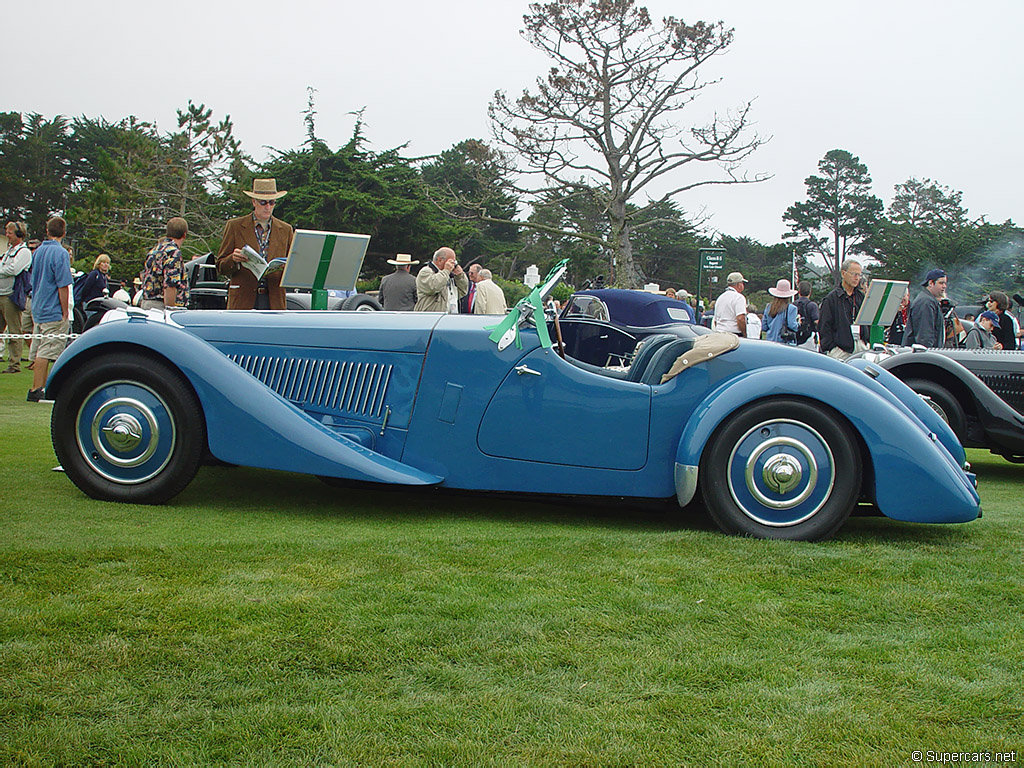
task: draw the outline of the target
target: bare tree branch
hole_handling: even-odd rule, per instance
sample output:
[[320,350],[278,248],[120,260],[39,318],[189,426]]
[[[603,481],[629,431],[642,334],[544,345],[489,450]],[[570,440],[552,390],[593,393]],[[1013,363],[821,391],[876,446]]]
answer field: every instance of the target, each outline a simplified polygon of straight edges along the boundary
[[[643,213],[674,196],[701,186],[756,183],[769,177],[763,174],[737,175],[738,166],[765,140],[749,132],[751,103],[724,119],[717,116],[708,124],[684,130],[674,120],[714,81],[699,78],[698,68],[730,46],[734,33],[720,22],[688,24],[671,16],[654,25],[646,9],[635,5],[634,0],[553,0],[531,4],[522,33],[525,39],[553,61],[548,73],[515,100],[498,91],[488,109],[495,141],[512,152],[521,164],[514,170],[525,180],[540,178],[540,185],[523,184],[521,191],[538,199],[552,200],[551,191],[587,188],[608,221],[607,234],[574,235],[601,244],[619,265],[618,282],[637,287],[645,278],[633,257],[629,233],[644,224]],[[718,169],[706,178],[687,178],[639,207],[633,200],[651,185],[692,166]]]

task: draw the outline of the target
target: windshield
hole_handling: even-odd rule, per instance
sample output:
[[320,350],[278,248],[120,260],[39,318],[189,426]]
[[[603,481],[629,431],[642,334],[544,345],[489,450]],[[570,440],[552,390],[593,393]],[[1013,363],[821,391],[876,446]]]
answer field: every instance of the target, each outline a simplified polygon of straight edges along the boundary
[[563,259],[554,266],[544,281],[516,304],[502,322],[495,326],[486,326],[485,330],[491,330],[489,338],[498,345],[498,350],[502,351],[515,341],[516,348],[523,348],[519,335],[519,327],[532,322],[536,327],[540,342],[543,347],[550,348],[552,344],[548,334],[544,312],[544,304],[564,275],[568,264],[568,259]]
[[540,297],[542,304],[547,302],[550,297],[553,290],[561,281],[567,269],[568,263],[568,259],[564,259],[554,266],[539,288]]
[[604,302],[594,296],[575,294],[570,300],[569,304],[563,314],[566,317],[585,317],[605,321],[610,321],[610,315]]

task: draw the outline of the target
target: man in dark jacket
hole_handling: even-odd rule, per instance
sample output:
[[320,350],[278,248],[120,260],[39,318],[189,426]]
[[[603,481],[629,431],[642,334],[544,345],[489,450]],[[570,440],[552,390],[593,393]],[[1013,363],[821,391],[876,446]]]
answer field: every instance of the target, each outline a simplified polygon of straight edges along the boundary
[[864,300],[864,293],[859,287],[862,275],[862,267],[860,263],[848,258],[841,266],[841,284],[826,296],[821,303],[818,327],[821,352],[843,361],[857,351],[865,349],[867,345],[867,328],[861,328],[859,338],[854,338],[852,327],[855,318]]
[[388,259],[387,263],[396,266],[395,272],[382,278],[380,286],[379,298],[383,309],[387,311],[413,311],[417,299],[416,284],[416,277],[410,274],[410,266],[419,264],[419,260],[412,260],[410,254],[397,254],[396,259]]
[[481,269],[481,263],[475,262],[467,266],[466,273],[469,281],[467,294],[463,297],[459,299],[459,312],[462,314],[473,314],[476,295],[476,285],[479,281],[479,273]]
[[942,347],[945,341],[944,320],[938,300],[945,295],[948,281],[946,273],[940,269],[933,269],[928,272],[922,285],[924,289],[914,300],[909,309],[903,340],[905,346],[919,344],[928,347]]

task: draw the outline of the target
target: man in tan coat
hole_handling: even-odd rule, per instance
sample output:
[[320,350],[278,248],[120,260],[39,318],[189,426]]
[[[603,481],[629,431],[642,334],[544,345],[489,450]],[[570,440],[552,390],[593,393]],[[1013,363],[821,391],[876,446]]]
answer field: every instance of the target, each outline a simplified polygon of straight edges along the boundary
[[[286,195],[285,191],[278,192],[275,179],[254,179],[252,191],[243,192],[252,200],[253,211],[227,222],[217,258],[217,269],[219,273],[230,277],[227,304],[227,309],[253,309],[256,300],[258,281],[254,273],[242,265],[248,259],[241,249],[247,244],[268,262],[275,258],[288,258],[293,236],[293,227],[272,215],[278,199]],[[281,284],[282,271],[276,270],[267,274],[267,291],[270,309],[286,309],[285,292]]]
[[457,262],[457,258],[453,248],[443,247],[436,251],[431,262],[427,263],[418,273],[416,280],[417,300],[414,311],[444,312],[458,314],[458,300],[467,295],[469,284],[467,276],[462,268]]
[[473,309],[473,314],[497,314],[502,315],[507,313],[507,303],[502,289],[492,279],[492,272],[487,269],[480,269],[477,276],[476,293]]

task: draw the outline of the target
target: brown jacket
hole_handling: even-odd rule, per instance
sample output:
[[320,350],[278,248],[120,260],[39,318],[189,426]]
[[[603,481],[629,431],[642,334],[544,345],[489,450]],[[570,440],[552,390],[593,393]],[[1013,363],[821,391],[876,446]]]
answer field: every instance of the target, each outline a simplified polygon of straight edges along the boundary
[[[227,309],[252,309],[255,303],[258,282],[252,272],[230,258],[233,251],[247,245],[258,251],[259,247],[252,213],[229,220],[226,224],[220,249],[217,255],[217,268],[219,273],[230,277]],[[282,220],[272,217],[270,240],[267,250],[267,260],[287,257],[290,250],[294,229]],[[267,290],[271,309],[285,309],[285,290],[280,286],[281,271],[275,271],[267,277]]]

